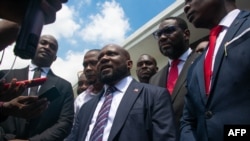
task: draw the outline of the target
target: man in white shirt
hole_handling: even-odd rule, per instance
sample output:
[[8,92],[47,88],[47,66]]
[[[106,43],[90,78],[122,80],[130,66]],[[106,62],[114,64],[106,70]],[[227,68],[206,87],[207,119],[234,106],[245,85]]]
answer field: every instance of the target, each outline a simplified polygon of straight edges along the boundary
[[83,59],[83,65],[84,69],[83,72],[85,75],[90,86],[84,91],[80,94],[79,94],[75,100],[74,105],[75,117],[76,117],[82,105],[94,97],[99,95],[102,91],[103,87],[103,85],[98,79],[97,68],[98,56],[100,52],[100,50],[98,49],[92,49],[92,50],[87,51]]
[[[13,78],[17,78],[19,80],[32,80],[36,69],[41,71],[40,77],[47,77],[45,83],[38,87],[38,88],[32,95],[30,92],[33,87],[26,89],[22,95],[25,96],[29,95],[42,96],[46,94],[48,100],[52,98],[48,105],[46,110],[42,112],[42,114],[33,118],[29,119],[18,118],[10,116],[8,118],[6,121],[2,122],[0,126],[4,129],[5,133],[5,140],[23,140],[28,141],[47,140],[52,141],[63,140],[70,132],[72,126],[74,115],[74,108],[73,101],[74,103],[73,90],[71,84],[66,80],[58,76],[52,71],[50,67],[57,58],[57,52],[59,48],[58,43],[55,37],[51,35],[41,35],[36,51],[35,56],[31,61],[30,65],[24,68],[11,70],[6,77],[7,82]],[[8,70],[3,71],[8,73]]]

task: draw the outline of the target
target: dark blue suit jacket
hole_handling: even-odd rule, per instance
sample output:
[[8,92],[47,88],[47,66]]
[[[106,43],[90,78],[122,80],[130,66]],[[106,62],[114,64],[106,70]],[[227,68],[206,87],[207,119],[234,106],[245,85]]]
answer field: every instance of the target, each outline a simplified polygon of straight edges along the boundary
[[[67,81],[57,76],[50,70],[47,75],[47,79],[45,83],[41,87],[38,93],[39,95],[49,90],[53,87],[56,87],[60,96],[49,104],[48,108],[38,117],[27,121],[25,119],[12,117],[11,116],[4,122],[0,124],[1,127],[3,127],[5,134],[5,138],[8,139],[18,138],[19,139],[28,139],[31,141],[39,141],[43,140],[50,141],[59,141],[64,139],[70,132],[72,125],[74,114],[74,107],[73,103],[74,101],[73,92],[71,84]],[[28,67],[25,68],[12,70],[8,75],[6,79],[8,83],[12,78],[17,78],[17,80],[28,80]],[[26,90],[23,95],[27,95],[27,90]],[[50,93],[51,96],[55,93]]]
[[[109,136],[108,141],[174,141],[176,137],[176,128],[175,130],[173,111],[171,104],[171,100],[169,95],[165,89],[159,87],[141,83],[133,80],[129,86],[118,108]],[[66,141],[84,141],[88,130],[89,125],[98,102],[101,97],[96,97],[91,100],[82,106],[80,110],[74,126],[70,135]]]
[[231,40],[235,38],[248,28],[250,27],[250,13],[242,10],[229,28],[218,51],[215,61],[211,88],[211,92],[208,98],[205,95],[204,72],[203,68],[204,64],[205,51],[196,61],[191,67],[189,71],[187,80],[188,92],[186,96],[186,100],[181,127],[181,140],[184,141],[223,141],[223,133],[224,125],[237,124],[250,124],[250,114],[249,110],[250,104],[250,31],[233,42],[228,44]]

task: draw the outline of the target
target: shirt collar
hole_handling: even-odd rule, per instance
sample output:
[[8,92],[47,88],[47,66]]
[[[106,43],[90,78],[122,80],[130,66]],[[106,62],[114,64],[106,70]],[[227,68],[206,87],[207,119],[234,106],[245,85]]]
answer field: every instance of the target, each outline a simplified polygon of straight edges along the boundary
[[[124,78],[116,84],[115,83],[115,88],[116,86],[117,90],[123,93],[125,93],[125,92],[127,89],[129,85],[132,81],[133,80],[132,76],[128,76]],[[105,91],[106,93],[106,91],[109,86],[105,84],[104,87]]]
[[233,10],[226,15],[220,22],[219,25],[222,25],[224,27],[228,27],[226,28],[230,27],[233,22],[236,18],[240,12],[240,10],[239,9],[235,9]]
[[86,93],[88,93],[92,92],[93,88],[93,85],[89,85],[87,89],[86,90],[85,89]]
[[[32,63],[29,65],[29,71],[33,71],[34,69],[38,67],[38,66]],[[51,67],[41,67],[42,71],[47,74],[49,72],[50,68]]]
[[[190,47],[186,52],[185,52],[178,58],[180,61],[184,61],[185,62],[192,51]],[[173,60],[171,59],[169,59],[169,64],[171,64]]]
[[93,90],[94,86],[93,85],[89,85],[91,86],[87,86],[89,87],[79,95],[83,94],[96,95],[98,95],[103,92],[103,89],[101,90],[97,93],[93,93]]

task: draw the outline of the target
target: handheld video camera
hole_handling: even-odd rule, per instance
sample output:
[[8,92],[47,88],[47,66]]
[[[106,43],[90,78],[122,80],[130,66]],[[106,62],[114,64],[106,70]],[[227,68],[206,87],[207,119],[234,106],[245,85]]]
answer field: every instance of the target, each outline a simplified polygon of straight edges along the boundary
[[40,37],[41,31],[43,27],[44,21],[44,17],[43,13],[40,8],[40,0],[29,0],[27,9],[25,15],[25,17],[21,25],[21,28],[17,38],[15,48],[14,46],[14,51],[15,55],[20,57],[23,59],[31,59],[34,57],[38,42]]
[[[21,25],[21,28],[17,38],[15,47],[14,48],[14,52],[16,56],[18,56],[23,59],[33,59],[33,58],[35,54],[36,50],[39,40],[40,36],[44,23],[44,14],[40,7],[41,0],[29,0],[27,9],[25,15],[25,17]],[[65,3],[68,1],[66,0],[61,0],[61,2]]]

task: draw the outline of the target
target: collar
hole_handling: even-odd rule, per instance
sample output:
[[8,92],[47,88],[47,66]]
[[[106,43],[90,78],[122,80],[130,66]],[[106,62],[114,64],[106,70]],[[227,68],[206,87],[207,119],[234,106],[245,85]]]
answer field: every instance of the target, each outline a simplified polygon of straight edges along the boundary
[[[189,46],[189,49],[181,55],[178,59],[181,61],[185,62],[190,54],[191,54],[192,50]],[[171,64],[173,60],[171,59],[169,59],[169,64]]]
[[236,18],[240,12],[240,10],[239,9],[235,9],[233,10],[226,15],[220,22],[219,25],[222,25],[224,27],[228,27],[226,28],[230,27],[233,22]]
[[[124,78],[116,84],[115,83],[115,87],[117,88],[117,90],[123,93],[125,93],[125,92],[129,86],[133,79],[132,76],[128,76]],[[105,84],[104,87],[105,93],[106,91],[109,86]]]
[[92,91],[94,87],[93,85],[90,85],[87,89],[80,94],[81,95],[82,94],[95,95],[93,96],[101,94],[103,91],[103,89],[101,90],[97,93],[93,93],[93,91]]
[[89,87],[85,90],[86,92],[87,93],[91,93],[93,89],[93,85],[92,85],[88,86]]
[[[34,69],[38,67],[38,66],[32,63],[29,65],[29,71],[33,71]],[[51,67],[41,67],[42,71],[47,74],[49,72],[50,68]]]

